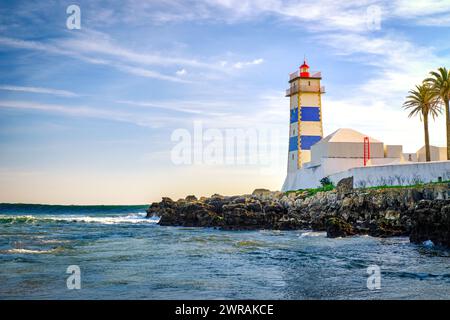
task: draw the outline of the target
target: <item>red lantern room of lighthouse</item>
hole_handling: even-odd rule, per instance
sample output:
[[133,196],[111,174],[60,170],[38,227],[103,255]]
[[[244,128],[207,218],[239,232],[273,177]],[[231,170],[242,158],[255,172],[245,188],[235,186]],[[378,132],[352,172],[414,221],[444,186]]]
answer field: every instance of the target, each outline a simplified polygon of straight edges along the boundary
[[300,67],[300,77],[310,78],[308,77],[310,77],[309,68],[309,67],[306,62],[306,59],[304,59],[304,61],[302,65]]

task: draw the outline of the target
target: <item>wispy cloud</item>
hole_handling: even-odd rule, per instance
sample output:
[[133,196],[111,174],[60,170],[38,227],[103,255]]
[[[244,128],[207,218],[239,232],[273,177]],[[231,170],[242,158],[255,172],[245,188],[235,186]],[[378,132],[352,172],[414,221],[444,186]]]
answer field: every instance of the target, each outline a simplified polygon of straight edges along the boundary
[[217,105],[214,101],[188,101],[184,100],[178,101],[152,101],[154,102],[146,101],[119,100],[114,102],[116,103],[123,104],[133,106],[149,108],[159,109],[182,112],[196,115],[217,116],[223,116],[227,114],[224,112],[213,112],[207,110],[215,110]]
[[[360,96],[353,96],[348,98],[336,99],[330,99],[325,97],[323,101],[324,133],[328,134],[340,128],[352,128],[382,141],[386,144],[393,144],[402,145],[405,152],[416,152],[420,147],[424,145],[423,126],[419,118],[408,118],[407,114],[401,107],[401,102],[397,105],[384,100],[375,99],[370,101]],[[441,146],[445,146],[445,122],[438,118],[435,122],[433,119],[430,125],[430,130],[431,144]]]
[[[0,45],[7,47],[44,52],[50,54],[67,56],[87,63],[107,66],[126,73],[142,77],[152,78],[165,81],[184,83],[189,83],[195,81],[187,79],[188,75],[185,66],[198,70],[202,78],[207,79],[209,74],[213,74],[216,78],[219,72],[225,75],[230,73],[230,69],[225,66],[230,65],[235,69],[241,69],[247,66],[261,64],[264,60],[261,58],[250,61],[240,61],[236,62],[230,61],[223,63],[220,61],[208,61],[204,58],[200,60],[175,56],[158,54],[146,52],[144,53],[135,51],[118,44],[108,35],[101,32],[90,30],[85,30],[81,33],[67,38],[44,42],[18,39],[0,36]],[[152,66],[166,70],[165,72],[147,68]],[[176,71],[169,71],[174,69],[175,67]]]
[[249,61],[237,62],[232,65],[234,67],[232,68],[241,69],[245,67],[254,65],[258,65],[264,62],[264,59],[260,58],[259,59],[255,59],[251,61]]
[[192,81],[190,81],[182,79],[181,78],[163,74],[159,72],[139,67],[129,66],[127,65],[115,64],[115,68],[116,68],[127,73],[143,77],[151,78],[168,81],[182,83],[188,83]]
[[389,9],[386,14],[392,19],[400,19],[404,21],[411,21],[415,24],[421,26],[450,27],[450,4],[448,0],[417,0],[413,1],[403,0],[396,0],[387,5]]
[[51,54],[62,55],[77,59],[92,64],[109,66],[123,72],[134,75],[168,81],[175,82],[187,82],[187,81],[174,76],[166,75],[156,71],[148,69],[144,67],[129,65],[101,57],[95,56],[91,57],[69,47],[71,50],[63,49],[68,47],[61,46],[61,44],[44,43],[35,41],[31,41],[4,37],[0,37],[0,45],[8,47],[30,50],[36,50]]
[[0,90],[31,93],[44,94],[46,94],[59,96],[68,97],[75,97],[79,96],[79,95],[73,92],[65,90],[62,90],[50,88],[35,87],[21,86],[4,85],[0,85]]
[[159,25],[165,23],[179,23],[191,21],[204,21],[236,23],[258,19],[262,19],[269,16],[290,22],[308,22],[302,27],[310,31],[331,31],[344,30],[354,32],[367,32],[367,8],[372,5],[380,7],[382,11],[382,19],[399,19],[421,25],[428,23],[434,25],[443,24],[442,20],[432,18],[440,17],[444,19],[450,11],[449,4],[447,0],[355,0],[340,1],[330,0],[323,0],[319,1],[311,0],[298,1],[288,0],[176,0],[161,2],[151,2],[131,0],[127,0],[120,10],[112,10],[103,6],[98,6],[94,9],[98,12],[95,22],[106,24],[116,23],[120,24],[125,23],[139,25],[145,22]]
[[187,73],[186,69],[182,68],[182,69],[176,71],[176,74],[179,76],[183,76],[187,74]]
[[450,5],[448,0],[417,0],[413,1],[405,0],[397,0],[391,2],[390,7],[394,10],[392,15],[410,18],[424,17],[427,16],[440,15],[446,13],[450,13]]
[[360,63],[364,64],[373,68],[375,75],[371,77],[359,84],[364,94],[370,99],[381,99],[385,97],[391,99],[393,95],[406,94],[410,87],[418,83],[427,75],[429,71],[445,63],[446,59],[435,54],[432,48],[420,46],[402,37],[387,34],[383,36],[374,37],[369,35],[332,33],[332,34],[321,35],[317,37],[337,54],[348,60],[356,60]]
[[148,52],[140,52],[123,46],[117,43],[108,35],[102,32],[91,30],[84,30],[84,32],[73,37],[61,40],[60,45],[63,47],[69,48],[74,51],[85,54],[99,54],[108,57],[113,57],[120,60],[120,61],[143,65],[168,66],[188,66],[196,68],[212,69],[216,70],[219,69],[217,65],[213,63],[208,63],[194,59],[193,59],[165,54],[165,55]]
[[118,111],[109,109],[99,108],[88,106],[77,106],[34,102],[30,101],[4,100],[0,100],[0,108],[20,109],[56,113],[62,114],[68,116],[93,118],[130,123],[141,126],[157,128],[167,125],[169,123],[173,124],[179,122],[176,118],[165,116],[157,116],[149,114],[135,113]]

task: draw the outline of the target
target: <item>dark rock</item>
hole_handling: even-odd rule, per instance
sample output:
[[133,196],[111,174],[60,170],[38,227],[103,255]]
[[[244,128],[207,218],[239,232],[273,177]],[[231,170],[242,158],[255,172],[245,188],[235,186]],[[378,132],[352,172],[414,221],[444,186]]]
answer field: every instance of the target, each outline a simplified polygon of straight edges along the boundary
[[379,237],[383,237],[400,236],[407,235],[405,228],[401,226],[395,225],[386,220],[380,220],[375,223],[370,224],[369,230],[369,234],[370,236]]
[[326,221],[326,226],[327,236],[328,238],[345,237],[349,236],[354,235],[356,234],[351,224],[347,223],[347,222],[340,218],[334,217],[330,218]]
[[175,202],[171,199],[172,198],[167,197],[162,197],[162,202],[168,204]]
[[351,177],[349,177],[342,179],[337,183],[336,188],[337,192],[342,194],[346,194],[352,191],[353,189],[353,176]]
[[189,195],[187,196],[186,196],[185,200],[189,202],[197,201],[197,197],[194,195]]
[[423,200],[418,203],[415,211],[413,215],[413,224],[410,236],[410,241],[419,244],[430,239],[435,244],[450,247],[450,200]]
[[447,183],[426,185],[424,186],[386,189],[350,189],[352,182],[349,177],[339,182],[337,191],[319,192],[313,195],[306,191],[291,192],[287,195],[280,192],[273,192],[263,189],[256,189],[252,195],[232,196],[223,196],[216,194],[208,198],[203,197],[199,200],[192,195],[175,202],[169,198],[163,198],[161,202],[152,203],[147,212],[147,217],[160,216],[159,225],[169,225],[211,227],[231,230],[274,229],[282,230],[303,229],[307,228],[319,231],[327,231],[328,237],[343,237],[356,234],[367,234],[378,237],[405,236],[410,235],[411,242],[420,243],[427,240],[450,247],[449,233],[450,223],[450,200],[447,196],[449,191]]
[[265,189],[259,188],[261,189],[256,189],[252,192],[252,196],[253,195],[257,197],[266,197],[270,196],[272,192],[270,190],[266,189]]

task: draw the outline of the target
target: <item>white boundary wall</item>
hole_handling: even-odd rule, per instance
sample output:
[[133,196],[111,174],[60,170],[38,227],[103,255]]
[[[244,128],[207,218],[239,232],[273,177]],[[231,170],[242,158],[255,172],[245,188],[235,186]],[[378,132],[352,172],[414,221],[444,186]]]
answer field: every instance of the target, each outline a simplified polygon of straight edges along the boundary
[[341,179],[353,176],[353,184],[355,188],[362,187],[380,186],[387,185],[412,185],[418,183],[436,182],[440,177],[443,181],[450,180],[450,161],[436,161],[434,162],[410,163],[390,165],[384,165],[352,168],[329,176],[330,180],[336,185]]

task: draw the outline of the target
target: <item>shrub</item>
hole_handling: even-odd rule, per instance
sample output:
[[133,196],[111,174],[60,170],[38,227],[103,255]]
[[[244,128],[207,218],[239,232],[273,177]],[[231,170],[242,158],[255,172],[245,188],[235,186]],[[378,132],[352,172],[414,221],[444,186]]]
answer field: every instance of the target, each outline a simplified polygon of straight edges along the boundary
[[320,182],[323,188],[324,187],[329,186],[329,185],[333,185],[332,181],[328,178],[330,177],[325,177],[321,179]]

